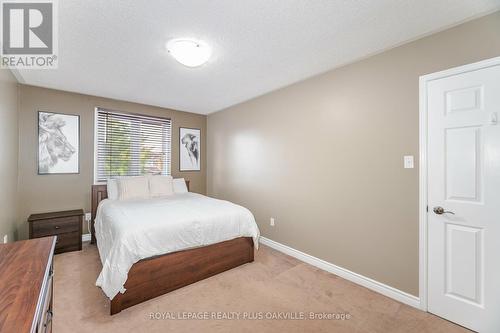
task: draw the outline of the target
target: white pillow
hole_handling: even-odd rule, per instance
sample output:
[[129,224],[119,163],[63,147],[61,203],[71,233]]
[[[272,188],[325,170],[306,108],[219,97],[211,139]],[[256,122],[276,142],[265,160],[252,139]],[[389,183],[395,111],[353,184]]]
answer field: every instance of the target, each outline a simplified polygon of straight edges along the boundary
[[114,200],[118,200],[119,194],[117,180],[115,179],[108,179],[107,184],[107,193],[108,199]]
[[188,191],[184,178],[176,178],[178,179],[173,179],[173,189],[174,193],[187,193]]
[[155,197],[173,195],[173,178],[170,176],[155,176],[149,176],[149,186],[150,196]]
[[119,200],[136,199],[144,199],[149,198],[149,183],[147,177],[130,177],[117,179],[118,188],[119,196]]

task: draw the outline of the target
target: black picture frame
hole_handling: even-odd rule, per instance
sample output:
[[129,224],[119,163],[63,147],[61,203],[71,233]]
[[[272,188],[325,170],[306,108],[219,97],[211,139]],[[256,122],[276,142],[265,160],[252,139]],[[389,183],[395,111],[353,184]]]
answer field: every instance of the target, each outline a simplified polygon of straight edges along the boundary
[[[202,144],[201,140],[202,136],[201,128],[179,127],[179,172],[197,172],[201,171],[201,159],[202,153],[201,148]],[[187,149],[186,145],[182,143],[183,137],[187,133],[195,135],[198,139],[198,145],[197,143],[198,149],[197,162],[193,167],[193,163],[189,163],[192,167],[186,167],[186,155],[183,154]]]

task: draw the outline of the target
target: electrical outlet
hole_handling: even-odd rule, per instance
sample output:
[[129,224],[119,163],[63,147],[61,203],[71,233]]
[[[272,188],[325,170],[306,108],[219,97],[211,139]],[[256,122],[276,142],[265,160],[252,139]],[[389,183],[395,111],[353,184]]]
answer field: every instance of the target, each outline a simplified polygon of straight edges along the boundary
[[414,167],[414,157],[411,155],[406,155],[408,156],[404,156],[404,168],[409,169],[415,168]]
[[85,219],[87,222],[91,220],[91,213],[85,213]]
[[270,218],[270,226],[275,226],[275,219],[274,218]]
[[8,243],[8,235],[6,235],[8,234],[4,235],[3,239],[3,243],[5,244]]

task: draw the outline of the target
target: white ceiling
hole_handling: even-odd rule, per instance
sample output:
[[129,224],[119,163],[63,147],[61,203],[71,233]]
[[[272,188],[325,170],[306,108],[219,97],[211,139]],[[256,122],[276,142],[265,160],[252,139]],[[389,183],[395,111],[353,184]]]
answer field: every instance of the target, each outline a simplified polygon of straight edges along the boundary
[[[206,114],[222,109],[402,43],[500,8],[500,0],[249,0],[148,0],[64,0],[59,2],[59,68],[55,70],[20,70],[22,83]],[[180,37],[191,37],[204,40],[213,47],[213,56],[205,66],[192,69],[180,65],[165,50],[166,40]]]

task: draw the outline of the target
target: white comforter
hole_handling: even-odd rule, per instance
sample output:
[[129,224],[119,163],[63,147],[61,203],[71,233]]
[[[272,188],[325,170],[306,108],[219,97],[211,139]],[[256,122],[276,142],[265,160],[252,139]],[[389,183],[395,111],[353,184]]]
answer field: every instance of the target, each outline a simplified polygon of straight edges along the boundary
[[196,193],[185,193],[166,197],[143,200],[129,200],[125,201],[111,200],[103,200],[99,205],[95,222],[95,229],[99,253],[103,268],[96,282],[97,286],[101,287],[105,294],[111,299],[119,292],[125,292],[124,286],[129,271],[133,264],[142,259],[154,256],[191,248],[203,246],[240,237],[252,237],[256,248],[258,244],[259,231],[252,214],[248,209],[226,201],[210,198]]

